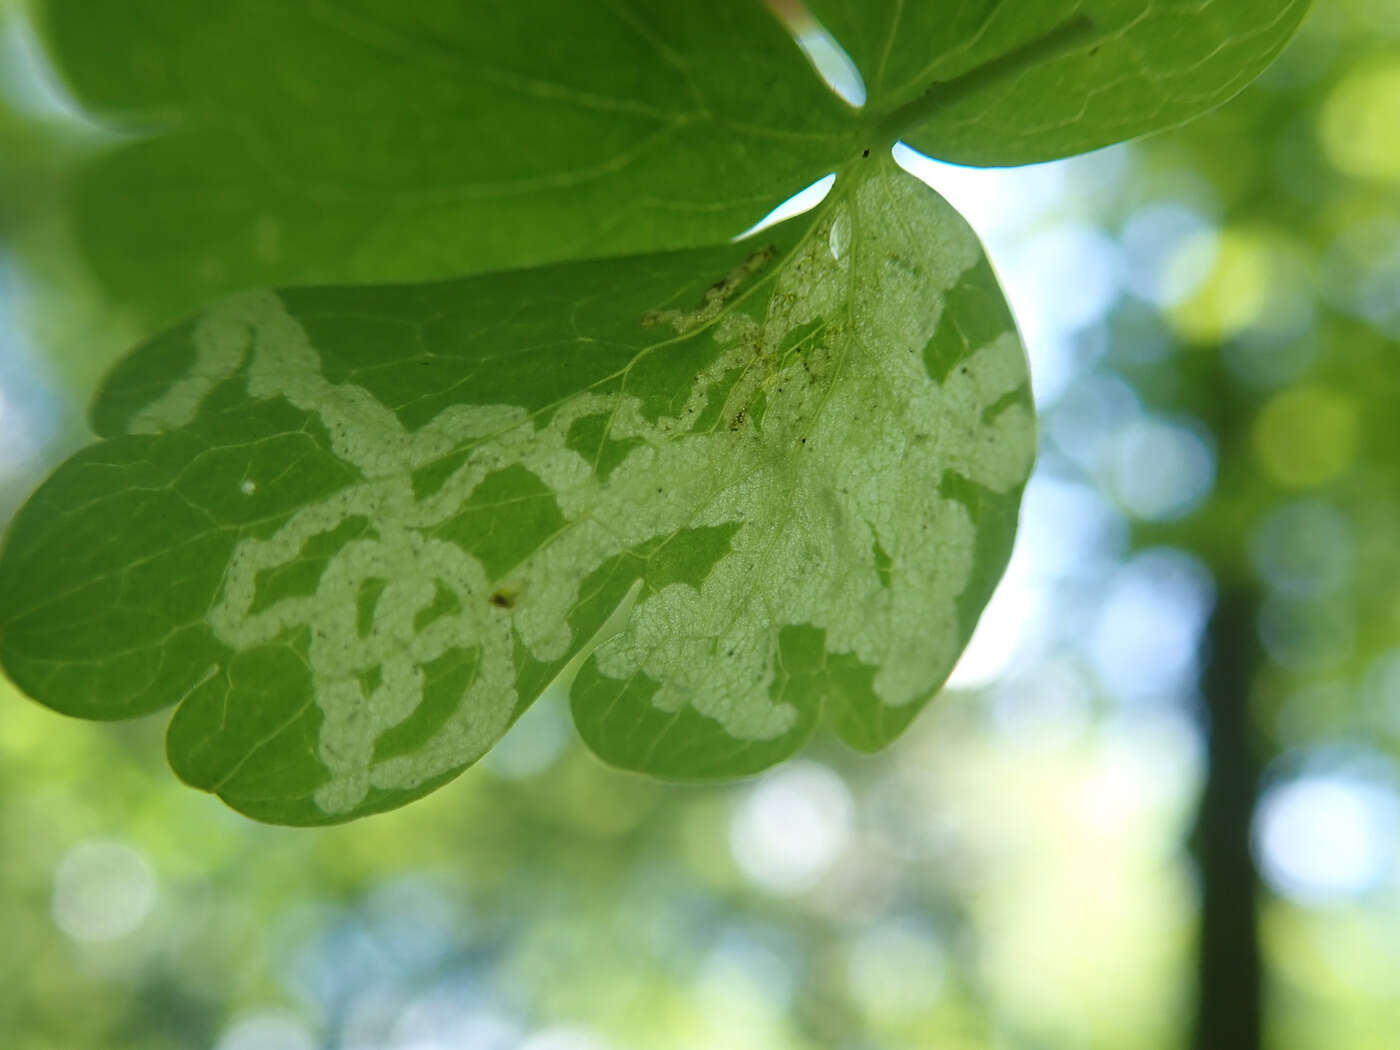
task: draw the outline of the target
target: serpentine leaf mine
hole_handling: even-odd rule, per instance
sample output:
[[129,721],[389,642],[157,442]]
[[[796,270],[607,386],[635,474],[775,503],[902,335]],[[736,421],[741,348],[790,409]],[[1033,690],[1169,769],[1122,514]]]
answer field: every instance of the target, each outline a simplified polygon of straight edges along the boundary
[[320,824],[385,809],[426,793],[481,757],[566,668],[575,720],[589,745],[612,763],[684,779],[751,772],[794,752],[823,715],[852,746],[874,749],[890,741],[945,680],[1005,564],[1036,440],[1025,362],[1008,310],[974,235],[943,200],[885,159],[839,185],[814,218],[768,231],[772,242],[489,275],[430,285],[304,289],[239,295],[138,350],[112,376],[93,414],[104,440],[61,467],[19,516],[0,565],[0,651],[17,682],[44,703],[90,717],[123,717],[179,702],[168,736],[171,762],[182,776],[261,820]]

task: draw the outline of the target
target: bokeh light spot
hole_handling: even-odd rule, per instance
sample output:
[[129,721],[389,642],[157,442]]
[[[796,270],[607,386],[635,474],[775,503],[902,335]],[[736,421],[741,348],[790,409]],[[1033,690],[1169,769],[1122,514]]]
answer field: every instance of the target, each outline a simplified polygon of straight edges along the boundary
[[1351,463],[1356,453],[1359,425],[1356,407],[1352,399],[1338,392],[1315,386],[1301,386],[1288,389],[1267,402],[1255,422],[1252,435],[1257,458],[1274,480],[1287,487],[1302,488],[1323,484],[1339,476]]
[[1346,174],[1384,180],[1400,179],[1400,137],[1395,132],[1400,126],[1400,63],[1354,70],[1340,81],[1329,94],[1320,112],[1318,130],[1324,152],[1335,167]]
[[848,983],[854,998],[872,1015],[898,1022],[916,1016],[936,1003],[942,993],[946,966],[944,954],[929,930],[912,921],[893,920],[863,932],[851,948],[847,970]]
[[[1272,276],[1269,249],[1260,238],[1244,231],[1228,230],[1218,235],[1206,231],[1179,247],[1175,253],[1182,261],[1176,264],[1185,271],[1195,271],[1205,254],[1213,255],[1214,264],[1195,292],[1169,310],[1169,319],[1184,337],[1196,343],[1211,344],[1224,341],[1242,332],[1257,321],[1268,303]],[[1183,275],[1173,279],[1183,282]]]
[[1090,653],[1098,677],[1112,693],[1126,700],[1142,700],[1178,694],[1190,687],[1196,676],[1199,639],[1214,601],[1214,585],[1209,570],[1197,559],[1182,551],[1164,548],[1141,552],[1114,575],[1090,638]]
[[1180,203],[1162,203],[1144,207],[1133,214],[1120,234],[1125,283],[1138,297],[1162,307],[1175,305],[1191,295],[1211,273],[1217,257],[1219,244],[1210,222],[1197,211]]
[[1145,418],[1130,423],[1119,437],[1112,472],[1113,488],[1119,502],[1127,512],[1140,519],[1160,521],[1180,518],[1199,506],[1212,489],[1215,476],[1215,455],[1203,434],[1189,425],[1157,419]]
[[843,852],[850,835],[854,808],[851,794],[840,777],[824,765],[800,759],[764,776],[742,797],[731,819],[729,837],[731,852],[740,869],[756,884],[776,894],[794,894],[814,886]]
[[52,901],[52,917],[61,930],[76,941],[94,943],[113,941],[132,933],[146,920],[156,903],[157,885],[155,871],[143,853],[124,843],[109,839],[90,839],[76,845],[63,857],[55,873]]
[[1255,817],[1255,848],[1264,877],[1275,891],[1305,904],[1323,904],[1353,897],[1377,887],[1391,873],[1396,849],[1396,830],[1400,823],[1400,804],[1393,789],[1372,777],[1344,769],[1306,772],[1267,788]]

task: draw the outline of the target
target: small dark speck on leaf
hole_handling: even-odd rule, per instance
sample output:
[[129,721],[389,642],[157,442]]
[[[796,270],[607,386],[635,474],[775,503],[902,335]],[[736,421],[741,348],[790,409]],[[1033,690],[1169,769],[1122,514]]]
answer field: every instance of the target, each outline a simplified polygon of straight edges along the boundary
[[1100,49],[1099,45],[1096,45],[1090,49],[1088,53],[1091,57],[1097,55]]
[[862,158],[868,158],[871,152],[869,148],[865,148],[862,153]]
[[504,590],[496,590],[490,597],[491,604],[499,608],[508,609],[512,608],[515,603],[514,595]]

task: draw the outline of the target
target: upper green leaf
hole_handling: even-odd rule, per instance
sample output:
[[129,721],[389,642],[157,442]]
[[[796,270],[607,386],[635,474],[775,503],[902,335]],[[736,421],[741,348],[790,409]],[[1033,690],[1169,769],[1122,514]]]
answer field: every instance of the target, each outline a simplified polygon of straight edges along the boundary
[[587,742],[608,761],[670,777],[750,773],[793,752],[825,712],[850,744],[873,749],[893,738],[945,679],[1006,561],[1035,440],[1025,364],[1010,316],[974,235],[935,193],[878,156],[843,180],[815,219],[776,229],[771,241],[395,287],[331,287],[245,294],[158,338],[124,361],[98,399],[93,423],[105,440],[64,464],[20,512],[0,560],[0,655],[18,684],[43,702],[83,717],[126,717],[180,702],[169,731],[170,760],[182,776],[259,819],[316,824],[389,808],[425,793],[480,757],[556,676],[573,676],[574,717]]
[[723,242],[856,150],[850,110],[820,83],[779,23],[755,0],[632,4],[601,0],[518,0],[484,9],[454,0],[333,0],[183,5],[162,0],[48,0],[41,10],[49,46],[82,106],[134,135],[87,170],[77,197],[81,232],[94,268],[119,298],[157,318],[173,319],[226,292],[290,282],[418,280],[573,258]]
[[[870,104],[858,112],[832,96],[760,1],[513,0],[486,13],[456,0],[324,0],[290,3],[249,0],[193,5],[157,0],[44,0],[41,10],[51,50],[84,107],[133,135],[87,167],[76,193],[78,229],[93,270],[122,304],[146,321],[171,321],[230,291],[288,283],[422,280],[545,262],[718,243],[753,222],[782,199],[869,148],[878,152],[900,135],[935,157],[975,163],[1017,163],[1064,155],[1179,122],[1226,98],[1263,68],[1297,23],[1306,0],[1092,0],[1010,5],[990,0],[955,5],[897,0],[826,0],[814,5],[871,80]],[[1053,30],[1083,13],[1087,30],[1066,47]]]
[[1259,75],[1289,40],[1309,7],[1309,0],[1043,0],[1019,3],[973,0],[952,5],[940,0],[807,0],[813,13],[848,51],[865,79],[871,112],[897,115],[891,126],[912,146],[934,157],[967,165],[1012,165],[1033,163],[1076,154],[1180,124],[1226,101]]

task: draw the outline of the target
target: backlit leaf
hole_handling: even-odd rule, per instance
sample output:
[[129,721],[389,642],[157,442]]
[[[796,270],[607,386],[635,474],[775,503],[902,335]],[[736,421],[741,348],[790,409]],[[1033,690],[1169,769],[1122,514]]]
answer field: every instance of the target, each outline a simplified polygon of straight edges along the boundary
[[116,297],[161,320],[177,317],[228,291],[287,283],[421,280],[578,257],[687,247],[726,240],[856,151],[851,111],[820,83],[779,23],[755,0],[631,4],[612,0],[514,0],[485,8],[452,0],[330,0],[185,4],[156,0],[47,0],[40,10],[50,48],[80,102],[106,123],[133,133],[84,172],[76,203],[80,233],[92,265]]
[[853,109],[829,92],[761,0],[518,0],[484,10],[455,0],[316,0],[288,3],[248,0],[196,5],[157,0],[44,0],[39,9],[52,53],[83,107],[130,136],[86,167],[74,200],[78,232],[90,265],[117,301],[146,321],[167,322],[232,291],[290,283],[425,280],[522,265],[718,243],[752,223],[786,197],[869,149],[879,153],[898,137],[938,158],[977,164],[1025,163],[1073,153],[1176,124],[1228,98],[1261,71],[1296,27],[1307,0],[1121,0],[943,3],[926,0],[819,0],[811,5],[853,55],[872,88],[864,110]]
[[1309,6],[1308,0],[1044,0],[1019,3],[978,0],[951,5],[940,0],[809,0],[809,7],[850,54],[865,80],[872,112],[899,115],[893,123],[909,144],[933,157],[962,164],[1009,165],[1033,163],[1075,154],[1183,123],[1229,99],[1262,72],[1292,36]]
[[122,362],[95,405],[94,425],[104,439],[67,462],[20,512],[0,560],[0,655],[18,684],[47,705],[88,718],[126,718],[179,702],[168,733],[169,758],[181,776],[261,820],[320,824],[388,808],[428,792],[479,758],[556,677],[571,678],[574,718],[588,744],[609,762],[671,778],[750,773],[793,753],[824,715],[853,747],[876,748],[893,739],[944,681],[1006,561],[1035,440],[1025,363],[1008,311],[974,235],[933,192],[879,156],[843,179],[816,217],[778,227],[755,243],[400,286],[308,288],[240,295],[154,340]]

